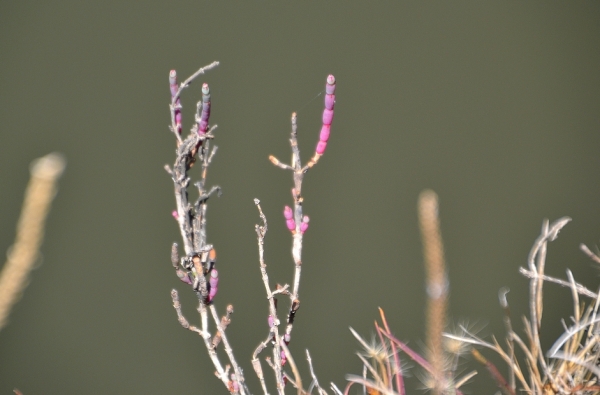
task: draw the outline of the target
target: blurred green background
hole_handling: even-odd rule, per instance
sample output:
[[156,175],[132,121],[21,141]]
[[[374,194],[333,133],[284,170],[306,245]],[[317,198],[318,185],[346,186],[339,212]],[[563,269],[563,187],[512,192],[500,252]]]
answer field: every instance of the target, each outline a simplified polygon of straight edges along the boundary
[[[215,2],[27,1],[0,3],[0,222],[0,251],[11,246],[31,160],[53,151],[63,152],[69,162],[48,222],[43,259],[0,337],[0,394],[9,394],[15,386],[26,394],[162,394],[227,393],[217,379],[200,338],[179,326],[168,295],[171,289],[187,290],[174,275],[169,260],[170,244],[180,238],[170,213],[174,206],[172,184],[162,166],[174,160],[174,137],[168,132],[168,71],[174,67],[182,78],[216,59],[222,65],[192,85],[183,96],[185,129],[190,129],[202,80],[211,84],[213,124],[218,124],[216,143],[220,148],[209,173],[209,183],[223,186],[223,196],[209,203],[209,239],[219,251],[220,286],[216,303],[221,313],[229,302],[236,308],[228,334],[254,394],[261,393],[249,361],[253,349],[267,334],[267,305],[258,267],[254,224],[259,220],[252,198],[260,198],[271,227],[265,244],[271,282],[287,283],[292,280],[291,239],[281,213],[290,202],[291,174],[269,164],[268,154],[289,159],[289,117],[298,110],[300,147],[306,160],[317,143],[323,97],[310,101],[324,88],[326,75],[333,72],[338,80],[336,112],[328,152],[304,180],[305,211],[312,219],[305,240],[300,309],[291,347],[302,370],[308,376],[302,350],[309,348],[321,383],[345,384],[344,374],[362,371],[349,325],[369,339],[381,305],[398,337],[420,350],[424,339],[424,280],[416,208],[418,192],[429,187],[439,193],[442,225],[451,285],[451,317],[485,325],[482,335],[503,334],[497,289],[507,285],[516,328],[521,329],[519,316],[526,312],[527,282],[518,274],[544,219],[570,215],[574,220],[549,247],[548,272],[561,277],[568,266],[582,283],[597,289],[597,271],[577,247],[580,241],[594,247],[600,238],[599,177],[600,161],[600,2]],[[544,342],[548,347],[561,331],[560,319],[571,316],[570,291],[549,287],[546,299]],[[483,371],[469,388],[476,393],[493,393],[496,387]],[[181,293],[188,319],[196,322],[194,295]]]

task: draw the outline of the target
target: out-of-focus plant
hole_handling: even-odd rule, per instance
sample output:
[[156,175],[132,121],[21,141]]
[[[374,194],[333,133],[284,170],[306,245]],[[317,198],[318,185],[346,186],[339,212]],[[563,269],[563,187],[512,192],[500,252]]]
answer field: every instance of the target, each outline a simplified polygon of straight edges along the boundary
[[64,170],[66,162],[62,155],[55,153],[51,153],[32,162],[30,170],[31,176],[25,195],[21,214],[19,219],[15,241],[9,251],[6,262],[0,272],[0,330],[6,325],[11,308],[16,303],[27,284],[29,274],[38,260],[40,255],[39,249],[43,241],[45,222],[50,209],[51,203],[57,191],[57,182]]

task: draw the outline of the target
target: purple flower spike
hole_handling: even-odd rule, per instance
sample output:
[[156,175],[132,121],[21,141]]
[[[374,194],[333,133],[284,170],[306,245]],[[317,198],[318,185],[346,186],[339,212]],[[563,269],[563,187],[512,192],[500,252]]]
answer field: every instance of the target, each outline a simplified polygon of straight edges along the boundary
[[210,97],[210,90],[208,84],[204,83],[202,87],[202,109],[200,122],[198,126],[198,133],[204,134],[207,132],[211,106]]

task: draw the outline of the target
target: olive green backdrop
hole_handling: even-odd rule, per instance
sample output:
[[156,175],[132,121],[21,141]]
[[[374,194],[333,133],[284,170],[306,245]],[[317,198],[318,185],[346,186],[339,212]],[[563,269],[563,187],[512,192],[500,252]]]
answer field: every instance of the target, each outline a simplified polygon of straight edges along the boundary
[[[421,350],[424,327],[424,283],[416,207],[417,195],[425,188],[432,188],[440,195],[442,227],[451,283],[451,316],[487,325],[482,334],[503,333],[496,291],[507,285],[517,328],[525,307],[527,282],[517,274],[544,219],[570,215],[574,220],[549,247],[548,272],[562,277],[568,265],[578,280],[595,289],[598,283],[597,271],[577,247],[581,241],[593,247],[600,238],[600,4],[596,2],[210,2],[34,1],[0,3],[0,251],[11,246],[31,160],[52,151],[62,151],[69,162],[48,222],[42,262],[0,336],[0,394],[9,394],[15,386],[27,394],[225,394],[198,336],[179,327],[169,296],[171,288],[186,289],[173,274],[169,260],[170,244],[180,238],[170,213],[174,206],[172,184],[162,166],[173,161],[174,139],[168,130],[168,71],[175,67],[182,78],[215,59],[222,65],[201,79],[212,85],[212,123],[219,124],[216,143],[220,148],[209,174],[209,182],[223,186],[223,196],[209,203],[209,240],[218,248],[220,276],[218,309],[231,302],[236,310],[228,333],[254,394],[261,393],[249,361],[253,349],[267,334],[267,305],[258,267],[254,224],[259,220],[252,198],[261,198],[270,227],[265,246],[272,283],[292,281],[291,240],[281,213],[290,201],[291,175],[269,164],[268,154],[289,159],[289,116],[298,110],[300,147],[306,159],[317,143],[322,107],[322,91],[329,72],[338,77],[336,113],[327,153],[305,179],[305,211],[312,219],[305,240],[300,309],[291,347],[305,375],[304,348],[310,348],[320,381],[345,386],[344,374],[362,371],[348,325],[370,338],[379,305],[385,309],[396,334]],[[571,315],[570,292],[551,287],[546,299],[544,342],[548,347],[561,331],[560,319]],[[194,84],[183,96],[185,129],[189,129],[201,83]],[[496,387],[483,371],[470,387],[476,393],[493,393]],[[194,295],[183,291],[183,304],[190,320],[196,321]]]

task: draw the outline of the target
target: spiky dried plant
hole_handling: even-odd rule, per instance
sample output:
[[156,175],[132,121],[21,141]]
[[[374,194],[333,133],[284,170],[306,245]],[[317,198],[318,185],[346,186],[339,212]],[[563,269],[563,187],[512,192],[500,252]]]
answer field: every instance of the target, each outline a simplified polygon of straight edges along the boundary
[[[600,385],[598,384],[600,355],[600,329],[598,325],[600,319],[597,315],[600,304],[600,293],[595,293],[575,281],[571,271],[567,270],[567,280],[558,279],[545,274],[545,266],[548,242],[555,240],[559,232],[571,219],[567,217],[563,217],[550,224],[548,220],[543,221],[541,234],[536,240],[529,254],[527,268],[520,268],[520,273],[529,279],[529,317],[523,317],[525,336],[520,336],[514,331],[509,312],[506,289],[502,289],[499,294],[500,303],[505,313],[504,320],[506,330],[505,349],[494,336],[491,342],[482,339],[463,327],[464,335],[444,334],[448,338],[495,351],[508,366],[508,378],[504,377],[492,362],[488,360],[475,348],[470,350],[476,360],[485,366],[504,394],[513,395],[520,391],[532,394],[600,394]],[[540,340],[543,309],[543,286],[545,282],[554,283],[571,289],[573,305],[572,325],[568,326],[563,320],[564,333],[559,337],[548,351],[544,353]],[[583,245],[582,250],[598,263],[600,258]],[[580,295],[592,299],[588,304],[580,302]],[[516,349],[523,354],[523,358],[517,358],[515,354]]]

